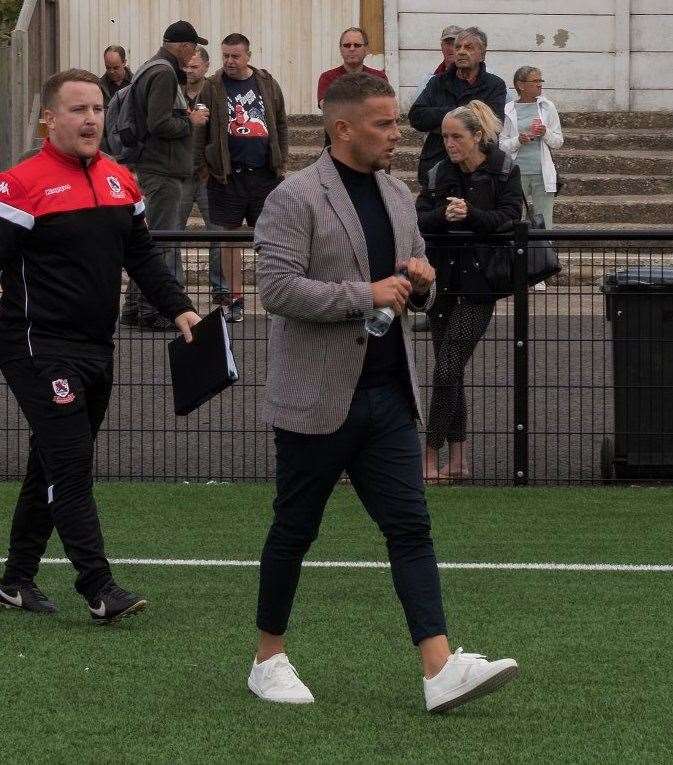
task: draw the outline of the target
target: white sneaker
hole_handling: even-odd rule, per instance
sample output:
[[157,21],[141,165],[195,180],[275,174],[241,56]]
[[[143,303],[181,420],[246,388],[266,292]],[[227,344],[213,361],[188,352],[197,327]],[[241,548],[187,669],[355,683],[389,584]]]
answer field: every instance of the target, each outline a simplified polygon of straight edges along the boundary
[[255,657],[248,681],[248,687],[256,695],[263,700],[281,703],[304,704],[314,702],[314,697],[310,691],[299,678],[295,669],[290,663],[285,653],[279,653],[265,661],[258,663]]
[[439,673],[428,681],[425,677],[423,683],[427,710],[436,712],[448,710],[486,694],[493,692],[517,676],[519,671],[517,662],[513,659],[501,659],[489,662],[483,655],[471,653],[465,653],[462,648],[457,648]]

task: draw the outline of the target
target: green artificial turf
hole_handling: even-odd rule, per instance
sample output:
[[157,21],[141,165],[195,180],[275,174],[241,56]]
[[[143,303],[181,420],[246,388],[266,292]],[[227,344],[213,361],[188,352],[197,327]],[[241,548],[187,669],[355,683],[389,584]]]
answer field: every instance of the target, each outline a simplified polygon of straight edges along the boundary
[[[15,611],[0,611],[0,688],[4,712],[0,726],[0,763],[279,762],[482,762],[581,763],[670,762],[673,745],[670,721],[673,681],[670,658],[673,626],[673,573],[448,570],[441,572],[451,643],[494,656],[513,656],[520,660],[522,675],[504,690],[439,717],[424,713],[419,667],[387,569],[307,569],[303,572],[288,639],[289,656],[316,697],[316,704],[299,708],[266,704],[249,695],[245,682],[255,643],[254,617],[258,569],[116,566],[119,583],[148,595],[149,611],[112,628],[94,627],[72,585],[73,571],[66,565],[44,565],[38,582],[61,606],[56,617],[38,617]],[[662,489],[433,489],[428,492],[438,559],[443,561],[673,563],[673,491]],[[106,485],[96,487],[109,556],[257,560],[271,514],[271,486]],[[330,502],[319,539],[309,553],[313,560],[386,560],[385,545],[350,490],[342,487]],[[5,549],[16,485],[0,485],[0,550]],[[47,555],[63,557],[57,540]]]

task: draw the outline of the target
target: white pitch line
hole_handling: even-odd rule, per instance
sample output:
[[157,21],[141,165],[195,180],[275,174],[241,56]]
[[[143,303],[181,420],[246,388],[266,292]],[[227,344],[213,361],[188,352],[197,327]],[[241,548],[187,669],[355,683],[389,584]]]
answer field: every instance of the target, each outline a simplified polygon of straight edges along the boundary
[[[673,564],[633,564],[537,562],[531,563],[454,562],[438,562],[438,568],[444,570],[483,570],[528,571],[615,572],[650,573],[673,573]],[[245,560],[138,558],[118,558],[108,561],[114,565],[159,566],[172,567],[259,567],[260,562],[256,560]],[[309,568],[377,569],[389,569],[390,563],[382,561],[304,561],[303,566]],[[69,560],[65,558],[44,558],[42,564],[69,564]],[[0,557],[0,562],[7,560]]]

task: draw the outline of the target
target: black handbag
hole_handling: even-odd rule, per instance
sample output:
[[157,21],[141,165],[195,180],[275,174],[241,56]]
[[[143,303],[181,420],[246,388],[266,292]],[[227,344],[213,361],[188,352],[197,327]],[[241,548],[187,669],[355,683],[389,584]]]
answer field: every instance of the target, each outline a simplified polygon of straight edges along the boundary
[[[484,274],[493,291],[498,298],[508,296],[514,293],[514,260],[517,256],[515,245],[508,245],[495,248],[493,254],[488,260]],[[531,287],[553,276],[561,271],[558,255],[550,240],[536,240],[528,243],[527,248],[527,285]],[[545,225],[542,214],[534,214],[530,224],[530,229],[545,230]],[[527,202],[524,196],[524,202],[527,213],[530,213]]]

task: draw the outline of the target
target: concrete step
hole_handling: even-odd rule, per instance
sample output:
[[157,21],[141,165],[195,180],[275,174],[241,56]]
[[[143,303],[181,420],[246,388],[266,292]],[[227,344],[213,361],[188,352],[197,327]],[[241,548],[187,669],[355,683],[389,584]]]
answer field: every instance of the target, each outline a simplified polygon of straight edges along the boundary
[[[557,168],[561,173],[594,174],[623,174],[637,176],[641,175],[652,176],[673,175],[673,152],[659,151],[641,151],[617,150],[610,152],[592,149],[577,149],[564,147],[555,152],[555,160]],[[304,167],[317,159],[323,148],[316,146],[291,146],[288,170],[295,170]],[[420,146],[401,146],[395,153],[393,167],[399,171],[413,171],[417,169],[420,150]]]
[[662,175],[673,174],[673,152],[615,150],[611,152],[583,149],[571,149],[564,147],[555,152],[555,162],[558,170],[562,173],[597,174],[654,175]]
[[615,150],[638,150],[667,151],[673,150],[673,130],[667,129],[649,130],[641,129],[637,130],[629,129],[573,129],[564,129],[564,147],[569,148],[603,150],[611,152]]
[[322,114],[295,114],[293,115],[287,115],[288,126],[291,128],[299,126],[322,126],[323,122],[323,118]]
[[560,115],[562,124],[566,128],[628,128],[632,129],[649,128],[673,128],[673,112],[662,112],[565,112]]
[[[563,175],[564,186],[559,196],[610,196],[627,194],[631,196],[669,194],[673,194],[673,177],[665,175],[651,176],[639,175],[568,173]],[[414,193],[418,193],[420,189],[415,170],[394,170],[395,176],[406,183]]]
[[602,197],[594,196],[559,196],[556,201],[553,218],[560,223],[567,223],[580,227],[587,223],[620,223],[627,227],[633,223],[650,224],[670,224],[673,219],[673,194],[662,194],[654,196],[635,196],[619,195]]
[[[294,126],[289,129],[289,141],[291,146],[307,146],[316,148],[322,148],[324,144],[324,139],[325,133],[322,124],[317,125],[304,125]],[[412,128],[407,124],[401,124],[400,129],[402,136],[400,143],[401,146],[422,146],[426,134],[420,133]]]
[[560,196],[588,196],[637,195],[673,194],[673,177],[665,175],[628,175],[618,174],[614,175],[606,174],[567,173],[563,175],[564,184]]
[[[651,129],[667,128],[673,130],[673,112],[668,111],[660,112],[565,112],[560,115],[562,124],[566,128],[583,128],[596,129],[600,128]],[[322,114],[310,114],[308,115],[288,115],[288,123],[291,127],[305,125],[322,126]],[[406,115],[401,115],[401,124],[408,124],[408,119]]]
[[[647,150],[660,151],[673,150],[673,130],[669,129],[602,129],[573,128],[564,130],[565,148],[589,149],[610,151],[619,150]],[[290,128],[289,139],[291,145],[322,147],[324,142],[324,130],[322,125],[301,125]],[[423,145],[426,134],[420,133],[407,125],[400,125],[401,135],[400,147]]]
[[[581,229],[587,233],[598,231],[611,233],[611,238],[603,240],[573,240],[559,241],[558,245],[559,251],[575,251],[609,263],[614,253],[626,254],[630,256],[629,262],[633,264],[633,258],[641,254],[646,259],[651,257],[655,259],[665,253],[673,253],[673,223],[642,223],[594,222],[581,224]],[[636,241],[619,239],[619,233],[623,230],[652,233],[655,238]],[[571,229],[575,230],[579,227],[572,223],[555,223],[554,228],[560,231]]]

